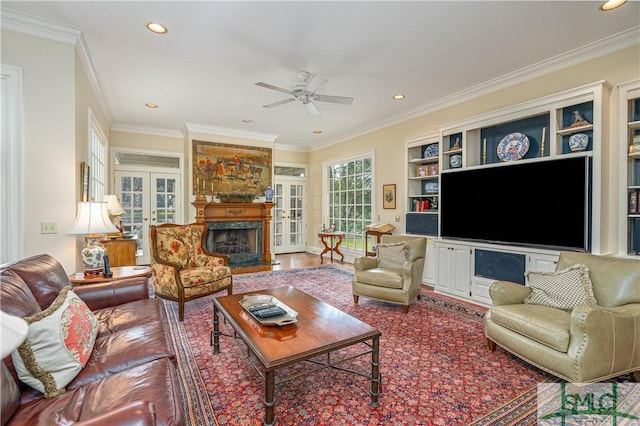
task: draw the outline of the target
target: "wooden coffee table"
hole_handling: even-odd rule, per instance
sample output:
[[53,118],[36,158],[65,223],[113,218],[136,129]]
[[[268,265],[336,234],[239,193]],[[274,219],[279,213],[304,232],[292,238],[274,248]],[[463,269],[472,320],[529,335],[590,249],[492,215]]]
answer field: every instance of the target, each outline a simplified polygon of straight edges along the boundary
[[[253,364],[265,381],[265,414],[262,425],[270,426],[275,424],[275,385],[309,373],[308,371],[276,382],[275,371],[284,367],[326,354],[326,362],[311,361],[315,367],[312,371],[327,368],[333,368],[364,376],[370,379],[371,385],[369,405],[374,408],[380,406],[378,401],[381,390],[381,376],[379,370],[379,345],[380,331],[357,319],[291,286],[213,298],[214,311],[212,341],[214,354],[220,353],[220,335],[236,337],[219,332],[220,313],[228,321],[237,336],[244,341],[249,349],[259,361],[259,365]],[[247,294],[262,294],[274,296],[299,314],[296,323],[280,326],[264,326],[254,319],[238,302]],[[371,375],[340,368],[338,364],[371,353]],[[365,345],[362,352],[337,361],[331,358],[330,352],[357,344]]]

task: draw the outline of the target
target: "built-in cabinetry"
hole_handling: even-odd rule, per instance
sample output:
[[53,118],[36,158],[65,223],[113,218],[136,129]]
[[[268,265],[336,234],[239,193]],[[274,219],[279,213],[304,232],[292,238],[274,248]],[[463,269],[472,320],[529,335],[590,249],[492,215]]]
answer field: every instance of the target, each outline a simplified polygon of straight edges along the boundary
[[437,267],[437,277],[435,285],[436,291],[439,291],[463,298],[471,298],[470,289],[471,249],[469,246],[460,244],[450,243],[440,241],[436,243]]
[[621,213],[619,239],[619,254],[633,257],[640,258],[640,79],[619,86],[620,114],[620,131],[619,131],[621,160],[620,169],[620,186],[622,190],[620,206]]
[[[609,164],[611,154],[609,144],[603,142],[603,134],[608,134],[610,84],[602,81],[441,126],[438,136],[431,135],[413,139],[406,143],[407,209],[406,232],[431,236],[435,251],[435,290],[482,304],[491,304],[488,290],[491,283],[497,279],[512,279],[501,274],[487,274],[486,270],[517,266],[515,278],[525,285],[524,272],[532,270],[543,271],[554,270],[559,252],[557,248],[501,245],[488,241],[445,240],[441,238],[441,215],[446,208],[446,197],[439,184],[446,174],[490,167],[498,171],[503,167],[519,167],[523,164],[545,163],[571,157],[585,158],[589,183],[586,205],[588,218],[585,225],[588,250],[597,254],[612,253],[612,223],[607,213],[618,189],[617,173],[612,173]],[[629,189],[638,184],[640,156],[628,155]],[[630,216],[627,222],[630,239],[640,243],[636,235],[640,226],[637,218]],[[419,201],[431,197],[438,207],[425,210],[418,208]],[[638,112],[638,104],[630,94],[624,107]],[[478,206],[469,206],[468,220],[473,222],[475,214],[482,214]],[[522,183],[522,192],[530,185],[536,185],[536,175]],[[629,122],[627,131],[635,134],[640,126]],[[429,147],[439,140],[438,159],[431,157],[436,149]],[[435,166],[432,173],[427,170],[431,163]],[[562,176],[558,176],[558,185],[562,184]],[[433,189],[432,195],[425,188]],[[487,188],[496,191],[501,188]]]
[[435,273],[436,269],[436,261],[435,248],[432,237],[437,236],[438,232],[439,180],[440,162],[439,150],[440,146],[438,133],[433,133],[415,138],[406,142],[406,192],[405,196],[406,208],[406,233],[421,235],[427,237],[427,245],[423,278],[423,283],[433,286],[436,281]]
[[434,134],[423,136],[406,142],[406,174],[407,178],[406,191],[406,233],[415,234],[434,236],[438,234],[439,179],[440,164],[439,157],[439,134]]
[[435,284],[435,290],[455,297],[468,300],[483,305],[491,305],[489,287],[495,280],[504,280],[526,284],[525,273],[529,271],[554,271],[556,267],[559,252],[537,249],[527,249],[519,247],[441,240],[436,240],[434,244],[436,248],[437,260],[437,278]]
[[[607,215],[611,201],[608,194],[618,189],[616,175],[608,173],[609,145],[601,143],[608,112],[610,85],[602,81],[574,89],[445,125],[440,128],[441,152],[440,174],[487,167],[516,167],[523,164],[580,156],[589,158],[591,189],[589,204],[589,246],[591,252],[599,254],[611,253],[609,234],[612,230]],[[526,191],[528,185],[536,185],[535,175],[527,184],[523,183],[522,190]],[[562,182],[559,175],[558,182]]]

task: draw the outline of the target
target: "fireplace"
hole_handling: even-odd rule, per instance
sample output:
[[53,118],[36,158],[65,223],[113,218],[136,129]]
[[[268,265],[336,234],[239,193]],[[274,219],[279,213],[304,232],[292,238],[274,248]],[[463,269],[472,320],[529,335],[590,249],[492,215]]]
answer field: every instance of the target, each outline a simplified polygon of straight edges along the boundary
[[208,251],[229,256],[229,265],[234,273],[271,270],[271,264],[270,227],[272,202],[258,203],[234,203],[194,202],[193,204],[196,209],[196,222],[207,224],[208,233],[206,239],[206,247]]
[[224,254],[229,256],[229,265],[232,269],[242,267],[258,265],[262,264],[262,226],[261,222],[242,222],[212,222],[208,223],[208,233],[206,241],[206,247],[209,252]]

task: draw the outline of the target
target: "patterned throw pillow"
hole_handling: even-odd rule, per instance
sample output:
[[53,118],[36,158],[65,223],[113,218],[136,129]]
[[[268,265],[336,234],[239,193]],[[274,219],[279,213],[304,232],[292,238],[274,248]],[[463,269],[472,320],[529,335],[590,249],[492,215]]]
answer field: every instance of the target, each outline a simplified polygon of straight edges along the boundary
[[20,380],[44,394],[45,398],[52,398],[66,391],[64,387],[73,380],[86,364],[92,352],[98,330],[98,320],[83,301],[72,291],[72,287],[68,286],[63,289],[48,308],[32,316],[24,318],[29,325],[28,337],[25,341],[11,356]]
[[576,264],[564,270],[553,272],[528,272],[526,273],[532,292],[525,300],[524,303],[543,305],[566,310],[571,310],[577,306],[582,305],[596,305],[597,303],[593,293],[592,282],[590,281],[588,268],[583,264]]
[[378,244],[376,247],[378,255],[379,267],[384,268],[402,269],[407,260],[408,250],[408,244],[405,242],[401,242],[397,243],[386,243]]

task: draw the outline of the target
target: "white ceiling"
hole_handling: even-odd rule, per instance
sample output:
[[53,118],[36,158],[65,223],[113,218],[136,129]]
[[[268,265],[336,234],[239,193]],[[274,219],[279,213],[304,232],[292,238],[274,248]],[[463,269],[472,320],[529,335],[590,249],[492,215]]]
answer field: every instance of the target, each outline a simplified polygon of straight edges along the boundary
[[[298,1],[272,2],[228,1],[146,1],[132,2],[2,1],[3,27],[15,29],[25,22],[32,28],[80,30],[94,68],[95,77],[114,128],[177,132],[187,123],[242,133],[274,135],[277,145],[313,149],[377,127],[411,117],[457,97],[478,93],[496,85],[511,84],[526,75],[544,72],[580,58],[596,56],[629,45],[640,38],[640,2],[634,1],[608,13],[600,12],[598,1],[385,1],[326,2]],[[302,69],[329,79],[318,93],[355,97],[352,106],[315,102],[322,115],[310,118],[298,101],[267,110],[261,106],[289,97],[285,94],[254,85],[260,81],[289,89]],[[155,35],[145,28],[146,21],[158,21],[170,29],[167,35]],[[391,97],[398,92],[407,95],[404,101],[394,101]],[[148,101],[160,105],[154,110],[144,107]],[[33,22],[22,13],[41,18]]]

